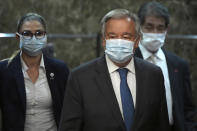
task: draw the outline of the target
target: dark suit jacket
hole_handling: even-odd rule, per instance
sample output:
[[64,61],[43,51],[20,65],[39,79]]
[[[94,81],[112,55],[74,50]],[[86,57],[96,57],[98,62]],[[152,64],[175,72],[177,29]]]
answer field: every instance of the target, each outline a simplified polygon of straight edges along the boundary
[[[126,131],[126,129],[113,88],[108,70],[106,63],[105,57],[101,57],[77,68],[73,70],[69,78],[65,96],[64,101],[60,124],[60,131]],[[134,122],[132,127],[132,131],[168,131],[168,125],[167,108],[166,104],[164,87],[163,82],[163,78],[161,70],[157,67],[145,61],[136,58],[134,61],[135,65],[136,77],[136,106],[135,111]]]
[[[26,106],[26,97],[24,81],[21,64],[20,58],[20,54],[18,54],[11,60],[4,60],[0,62],[0,104],[2,112],[3,130],[4,131],[23,131],[24,129],[25,118]],[[63,100],[65,87],[66,84],[69,71],[66,65],[62,62],[58,60],[44,56],[44,61],[46,72],[46,74],[51,93],[52,96],[54,115],[57,126],[59,125],[60,115],[62,107]],[[54,77],[52,78],[49,73],[54,73]]]
[[[170,83],[172,95],[173,103],[173,109],[174,127],[174,131],[197,131],[197,127],[193,127],[195,126],[193,118],[195,115],[196,109],[192,102],[192,93],[190,82],[190,75],[189,68],[188,64],[184,60],[177,56],[169,52],[168,52],[164,49],[162,49],[165,55],[167,63],[169,76]],[[134,55],[140,58],[144,58],[143,57],[139,48],[137,48]]]

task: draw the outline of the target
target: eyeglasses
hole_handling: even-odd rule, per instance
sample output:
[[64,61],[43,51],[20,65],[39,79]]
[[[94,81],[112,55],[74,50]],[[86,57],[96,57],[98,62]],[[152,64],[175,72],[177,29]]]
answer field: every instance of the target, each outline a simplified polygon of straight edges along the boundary
[[154,32],[158,33],[162,33],[166,31],[167,29],[165,25],[163,25],[155,26],[150,24],[146,24],[142,26],[143,31],[153,33]]
[[24,31],[19,34],[17,33],[18,35],[22,35],[23,38],[27,40],[33,39],[32,38],[34,35],[36,39],[41,39],[45,37],[46,31],[37,31],[34,33],[33,33],[30,31]]

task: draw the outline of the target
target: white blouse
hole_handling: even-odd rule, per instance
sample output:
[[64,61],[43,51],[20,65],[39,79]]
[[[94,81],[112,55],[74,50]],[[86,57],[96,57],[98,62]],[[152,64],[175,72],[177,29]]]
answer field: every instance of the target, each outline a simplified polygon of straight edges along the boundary
[[25,127],[24,131],[57,131],[56,123],[55,122],[52,104],[52,99],[51,94],[47,80],[45,68],[43,58],[43,56],[42,56],[40,64],[39,72],[39,76],[36,82],[34,84],[29,77],[27,72],[28,68],[21,56],[22,69],[23,71],[25,85],[26,97],[26,114]]

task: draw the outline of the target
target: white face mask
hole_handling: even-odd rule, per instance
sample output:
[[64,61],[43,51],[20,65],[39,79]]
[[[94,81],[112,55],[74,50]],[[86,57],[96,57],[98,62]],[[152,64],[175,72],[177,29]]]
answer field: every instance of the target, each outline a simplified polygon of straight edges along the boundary
[[36,39],[34,35],[33,38],[29,40],[24,39],[20,34],[20,48],[26,53],[30,56],[36,56],[42,53],[42,49],[46,46],[47,42],[47,37],[45,34],[45,37],[41,39]]
[[105,52],[109,58],[113,61],[117,63],[123,63],[129,60],[133,55],[134,42],[132,41],[125,40],[121,39],[108,39],[110,40],[106,40],[106,47]]
[[164,33],[143,33],[142,31],[143,37],[142,41],[141,39],[141,43],[148,51],[153,52],[155,52],[164,45],[165,38],[166,36],[166,32]]

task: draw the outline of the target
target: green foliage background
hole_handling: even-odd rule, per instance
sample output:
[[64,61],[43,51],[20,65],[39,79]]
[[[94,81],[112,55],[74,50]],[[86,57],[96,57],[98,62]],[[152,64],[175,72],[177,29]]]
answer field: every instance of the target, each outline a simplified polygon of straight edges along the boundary
[[[98,33],[100,30],[100,21],[103,16],[109,11],[116,8],[125,8],[136,13],[139,8],[141,4],[148,1],[148,0],[81,0],[0,0],[0,33],[15,33],[17,21],[20,17],[26,13],[31,12],[35,12],[41,15],[46,19],[47,23],[47,32],[50,33],[80,34],[87,34]],[[48,42],[54,43],[57,58],[65,61],[69,66],[71,68],[75,67],[83,63],[96,57],[96,38],[85,39],[77,38],[75,39],[49,39]],[[168,7],[171,14],[171,23],[169,29],[168,34],[197,34],[197,11],[196,13],[197,5],[197,0],[156,0],[162,3]],[[188,40],[180,39],[167,39],[165,45],[167,49],[182,57],[188,61],[190,65],[191,72],[192,88],[194,101],[197,106],[197,40],[187,39]],[[9,57],[14,51],[18,49],[20,43],[14,38],[0,38],[0,60]],[[102,49],[101,52],[102,55]]]

